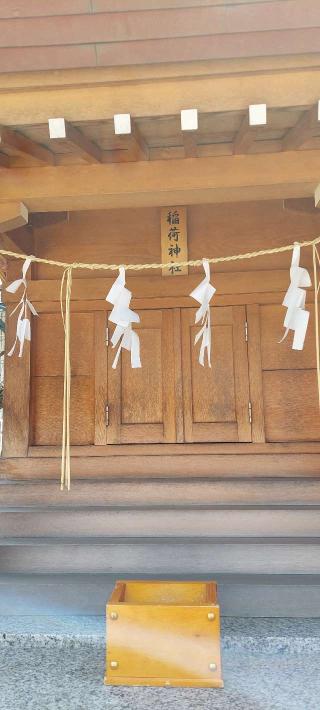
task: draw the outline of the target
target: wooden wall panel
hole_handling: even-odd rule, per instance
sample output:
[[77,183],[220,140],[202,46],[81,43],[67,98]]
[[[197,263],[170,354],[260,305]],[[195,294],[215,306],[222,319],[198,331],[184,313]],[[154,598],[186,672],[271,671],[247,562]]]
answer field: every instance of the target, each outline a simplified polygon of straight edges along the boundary
[[[33,378],[31,390],[32,406],[31,443],[38,445],[52,445],[61,446],[62,436],[63,377],[40,377]],[[84,376],[73,376],[71,380],[71,398],[70,415],[71,427],[70,432],[71,444],[93,444],[94,440],[94,382],[92,377]]]
[[310,313],[308,328],[304,347],[302,351],[292,350],[292,345],[293,333],[291,330],[283,343],[279,343],[285,332],[283,325],[286,309],[275,301],[275,305],[261,305],[260,310],[261,334],[261,346],[262,368],[265,370],[281,370],[292,369],[296,370],[316,367],[315,346],[315,335],[314,308],[312,304],[308,304],[307,309]]
[[320,439],[320,416],[316,374],[315,370],[277,370],[263,372],[263,386],[266,436],[268,441],[315,441]]
[[[17,353],[10,358],[5,356],[4,373],[5,384],[4,393],[4,417],[3,424],[4,430],[2,456],[27,456],[29,441],[29,411],[30,389],[30,344],[26,341],[23,355],[20,359]],[[14,342],[16,333],[16,317],[6,319],[6,339],[5,337],[6,353],[10,350]]]
[[[35,324],[32,340],[32,375],[46,377],[59,376],[63,375],[64,363],[64,334],[61,313],[54,314],[42,313]],[[71,362],[71,371],[74,376],[92,375],[92,363],[94,348],[94,317],[92,313],[71,313],[71,344],[70,348]]]
[[[161,261],[160,226],[160,207],[79,212],[71,212],[69,221],[35,230],[36,238],[36,252],[38,256],[72,262],[77,254],[77,260],[85,262],[134,263]],[[281,200],[261,202],[245,202],[229,204],[197,205],[187,207],[189,259],[202,257],[223,256],[279,246],[298,240],[311,239],[319,233],[320,215],[285,211]],[[284,253],[266,257],[214,265],[214,272],[249,271],[272,269],[290,269],[290,254]],[[49,265],[37,265],[37,277],[55,279],[59,277],[57,268]],[[311,266],[311,251],[303,251],[301,262],[303,266]],[[88,278],[93,277],[90,271],[79,271],[76,276]],[[133,273],[133,278],[139,278],[139,272]],[[98,272],[101,277],[106,275]]]

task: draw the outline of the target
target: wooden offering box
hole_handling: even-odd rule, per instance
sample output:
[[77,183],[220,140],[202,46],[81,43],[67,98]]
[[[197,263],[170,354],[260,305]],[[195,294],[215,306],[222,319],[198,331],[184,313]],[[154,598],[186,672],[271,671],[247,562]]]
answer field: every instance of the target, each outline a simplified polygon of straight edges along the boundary
[[187,687],[222,687],[220,651],[220,618],[216,582],[133,581],[118,581],[107,605],[107,652],[105,684],[116,685],[176,686]]

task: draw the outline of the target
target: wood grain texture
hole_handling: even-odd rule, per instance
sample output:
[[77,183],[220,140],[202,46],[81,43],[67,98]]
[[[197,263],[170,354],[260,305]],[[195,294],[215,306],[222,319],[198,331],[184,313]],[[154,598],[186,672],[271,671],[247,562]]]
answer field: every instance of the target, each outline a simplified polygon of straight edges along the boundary
[[297,441],[301,440],[312,441],[320,439],[320,422],[319,405],[315,370],[277,370],[263,372],[263,385],[265,416],[266,441]]
[[[61,313],[55,314],[42,313],[35,323],[33,340],[32,361],[32,377],[51,377],[62,376],[64,367],[64,334]],[[71,372],[73,376],[92,375],[92,363],[94,351],[94,313],[73,313],[71,317],[71,342],[70,346],[71,366]]]
[[217,573],[248,574],[319,574],[320,568],[319,542],[308,539],[287,540],[279,542],[271,541],[249,541],[239,538],[232,542],[205,541],[197,542],[184,540],[180,542],[173,541],[143,542],[125,541],[93,543],[87,543],[82,540],[80,544],[49,542],[43,539],[28,545],[24,540],[21,544],[1,544],[0,549],[2,573],[39,573],[43,574],[66,573],[113,573],[118,575],[129,574],[183,575],[198,574],[214,577]]
[[284,334],[285,330],[283,324],[286,309],[282,306],[278,304],[276,305],[263,305],[260,309],[261,333],[261,346],[262,368],[265,370],[285,370],[289,369],[300,370],[314,368],[316,367],[315,347],[315,339],[314,306],[310,303],[306,308],[310,313],[309,323],[303,350],[299,351],[292,350],[292,339],[293,333],[290,331],[284,342],[279,343]]
[[[108,641],[107,646],[105,683],[125,685],[166,685],[165,679],[170,677],[170,685],[223,687],[221,676],[220,645],[220,609],[216,602],[216,585],[209,582],[200,583],[188,582],[134,581],[126,580],[116,585],[107,605],[107,618],[112,620],[112,615],[117,612],[117,623],[110,622],[107,631]],[[216,669],[214,673],[209,672],[211,658],[216,661]],[[116,657],[119,667],[113,668],[112,661]],[[210,611],[213,616],[213,622],[207,619]],[[162,632],[166,625],[166,634]],[[119,589],[122,593],[119,600]]]
[[[250,391],[250,398],[252,405],[252,442],[265,442],[264,415],[263,392],[262,374],[261,351],[260,313],[261,310],[257,304],[247,305],[248,339],[248,355],[249,369]],[[270,340],[270,329],[268,332],[268,343]]]
[[24,168],[7,174],[1,197],[2,202],[23,201],[31,211],[89,210],[102,208],[164,206],[170,193],[172,203],[199,204],[267,199],[276,199],[280,190],[283,198],[312,196],[318,180],[318,150],[309,150],[307,164],[302,151],[215,157],[185,159],[186,169],[182,171],[180,159],[170,161],[170,172],[165,160],[127,162],[120,164],[66,165],[46,168],[46,181],[42,180],[44,167]]
[[280,506],[276,511],[264,508],[237,510],[221,510],[206,508],[187,510],[168,507],[167,509],[149,509],[137,508],[133,510],[95,509],[88,511],[53,511],[3,512],[0,518],[0,538],[46,538],[69,538],[74,539],[103,537],[110,538],[119,536],[148,538],[171,537],[187,538],[192,537],[200,538],[211,537],[266,537],[270,538],[293,537],[320,537],[320,520],[319,509],[313,510],[283,510]]
[[[11,358],[6,355],[4,366],[5,387],[4,388],[4,412],[3,425],[4,429],[2,455],[5,456],[26,456],[29,443],[29,413],[30,391],[30,342],[26,341],[24,345],[24,352],[20,359],[16,353]],[[16,335],[17,317],[17,312],[11,319],[10,315],[6,320],[6,353],[10,350],[15,340]],[[35,318],[32,318],[32,323],[31,328],[33,329]]]
[[87,481],[75,480],[69,494],[62,494],[54,481],[0,482],[0,502],[1,510],[50,509],[61,509],[65,510],[80,509],[84,510],[89,507],[102,508],[108,513],[109,508],[123,508],[127,510],[138,507],[162,508],[174,505],[177,510],[185,508],[189,510],[209,506],[213,509],[223,507],[278,507],[282,508],[302,506],[309,507],[320,505],[320,478],[302,478],[272,479],[259,478],[255,480],[244,478],[232,478],[221,480],[185,478],[175,479],[135,479],[131,480]]
[[109,389],[108,393],[109,415],[109,425],[107,431],[107,443],[112,444],[123,443],[176,442],[175,408],[179,405],[175,402],[176,389],[175,380],[176,376],[173,341],[173,311],[166,310],[162,311],[140,311],[141,322],[134,326],[140,338],[141,360],[143,364],[141,369],[131,369],[129,352],[121,353],[121,360],[116,370],[111,367],[116,353],[108,348],[108,369]]
[[[60,446],[62,438],[62,415],[63,393],[63,377],[38,377],[33,378],[31,386],[31,415],[32,419],[31,432],[31,441],[35,444],[41,445],[50,444]],[[75,444],[93,444],[94,438],[94,378],[89,376],[73,376],[71,380],[70,431],[71,442]]]
[[[46,124],[49,116],[67,116],[70,122],[112,120],[115,113],[130,109],[133,116],[152,118],[167,115],[168,105],[173,116],[187,105],[197,106],[199,113],[218,112],[237,110],[246,111],[250,102],[265,100],[269,108],[290,107],[294,106],[303,108],[316,102],[318,98],[316,87],[319,71],[319,58],[316,51],[310,55],[285,56],[259,57],[240,57],[218,61],[188,62],[179,63],[176,56],[173,64],[132,66],[130,73],[132,80],[128,82],[128,70],[121,68],[97,69],[93,47],[81,46],[82,55],[72,46],[60,50],[62,66],[69,59],[68,72],[62,72],[55,76],[43,70],[29,74],[1,75],[1,84],[4,89],[2,105],[2,121],[4,125],[20,126],[34,124]],[[15,71],[23,70],[23,50],[19,50],[19,63]],[[57,51],[48,47],[47,60]],[[81,60],[87,61],[86,68],[81,71]],[[20,95],[11,88],[24,88]],[[157,92],[153,91],[155,79],[157,83]],[[7,52],[6,61],[9,66],[10,57]]]
[[[152,456],[148,454],[136,455],[132,451],[129,455],[117,456],[79,456],[71,458],[73,480],[80,478],[115,479],[121,477],[127,479],[139,477],[162,478],[178,477],[213,478],[247,477],[251,478],[268,477],[275,478],[310,477],[319,478],[319,454],[294,454],[274,453],[252,455],[252,453],[242,454],[198,454],[184,453],[174,457],[166,454]],[[7,480],[14,479],[21,480],[48,479],[59,480],[60,456],[58,449],[55,457],[47,457],[8,458],[0,460],[0,478]]]
[[106,312],[104,311],[95,314],[94,321],[94,371],[95,381],[94,404],[95,410],[94,445],[107,445],[106,417],[106,406],[108,402],[108,365],[107,342],[107,329],[108,317]]
[[248,423],[248,403],[249,399],[247,355],[244,337],[245,310],[241,307],[237,309],[212,307],[211,312],[212,334],[212,369],[200,366],[198,360],[198,348],[194,348],[194,338],[200,326],[194,326],[195,310],[189,309],[182,312],[182,372],[184,388],[184,413],[186,441],[238,441],[251,439],[251,429]]

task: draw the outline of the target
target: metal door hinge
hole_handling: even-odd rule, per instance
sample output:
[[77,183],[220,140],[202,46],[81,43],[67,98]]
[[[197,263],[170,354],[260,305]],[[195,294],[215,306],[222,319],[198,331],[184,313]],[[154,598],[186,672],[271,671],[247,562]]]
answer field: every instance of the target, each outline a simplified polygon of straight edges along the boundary
[[105,334],[105,343],[108,348],[109,345],[109,328],[107,324]]
[[105,406],[105,426],[108,427],[109,425],[109,406],[107,403]]
[[248,342],[248,323],[246,319],[244,326],[245,337],[245,341]]
[[251,425],[252,421],[252,404],[250,400],[248,403],[248,416],[249,422]]

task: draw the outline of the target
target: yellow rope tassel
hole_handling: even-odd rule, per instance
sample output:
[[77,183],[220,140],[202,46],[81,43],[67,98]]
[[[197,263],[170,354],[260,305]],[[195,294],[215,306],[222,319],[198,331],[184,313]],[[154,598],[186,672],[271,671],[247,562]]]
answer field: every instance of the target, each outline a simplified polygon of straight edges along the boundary
[[[71,380],[70,349],[70,306],[72,283],[72,273],[73,265],[69,265],[64,271],[61,280],[60,297],[61,313],[65,337],[64,360],[64,381],[63,404],[62,442],[61,475],[61,490],[65,489],[70,490],[70,402]],[[63,294],[64,290],[65,285],[65,303]]]

